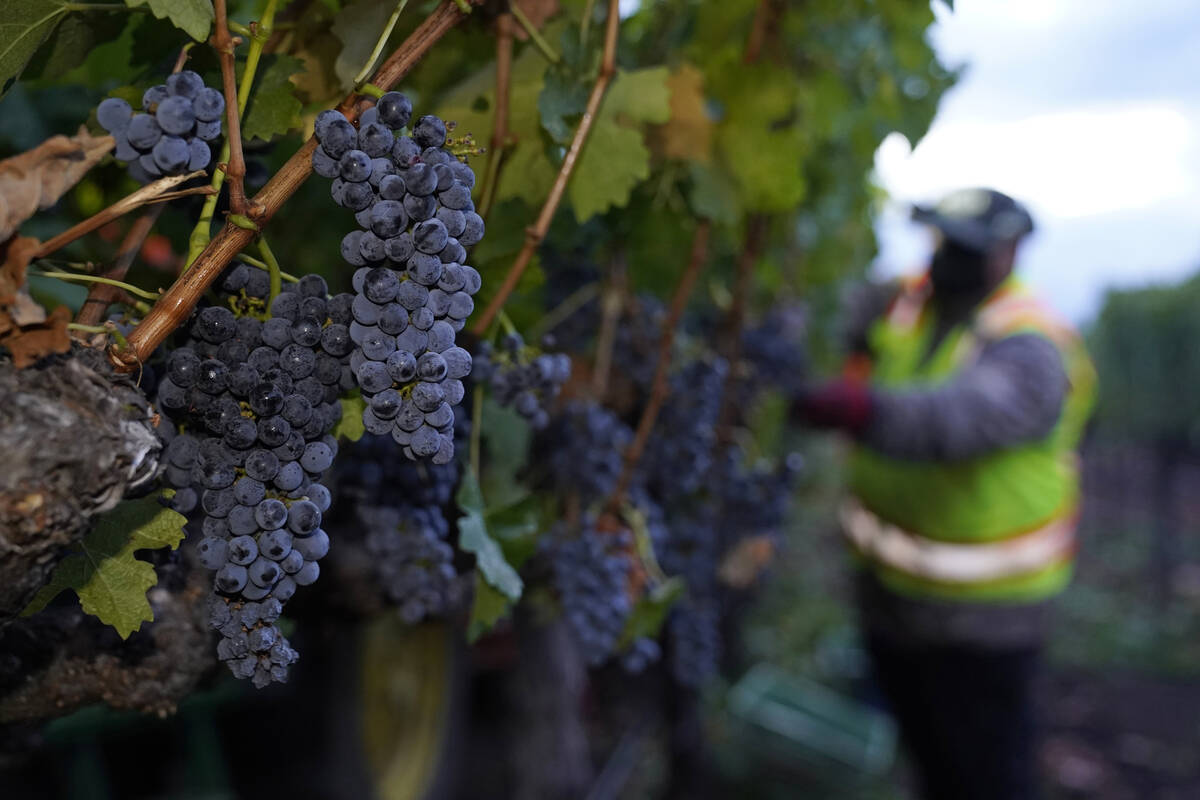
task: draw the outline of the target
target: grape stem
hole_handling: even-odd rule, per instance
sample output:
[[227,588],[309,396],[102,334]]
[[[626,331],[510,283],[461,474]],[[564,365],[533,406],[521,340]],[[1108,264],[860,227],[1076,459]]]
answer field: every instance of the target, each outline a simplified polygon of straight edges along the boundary
[[177,74],[182,70],[189,56],[189,52],[195,44],[195,42],[188,42],[182,47],[172,70],[172,74]]
[[507,150],[511,144],[508,130],[513,42],[512,15],[507,13],[500,13],[496,21],[496,72],[495,109],[488,161],[480,197],[479,215],[486,220],[493,205],[502,163]]
[[[269,271],[270,267],[266,262],[243,253],[237,255],[237,259],[249,265],[254,266],[265,271]],[[291,283],[299,283],[299,278],[280,269],[279,273],[281,280]]]
[[649,400],[643,410],[633,440],[626,450],[622,471],[608,503],[608,509],[615,514],[620,510],[637,464],[644,450],[655,423],[669,392],[668,373],[671,361],[671,353],[676,331],[694,285],[707,256],[711,225],[708,219],[700,219],[695,231],[689,260],[673,293],[669,312],[660,335],[656,366]]
[[[135,220],[120,245],[110,268],[102,276],[117,281],[123,280],[134,260],[165,206],[159,203],[153,206]],[[100,323],[108,307],[122,298],[121,291],[110,285],[98,282],[89,287],[88,294],[75,318],[75,322],[84,325],[96,325]]]
[[544,38],[533,23],[521,10],[517,2],[509,2],[509,11],[529,37],[538,50],[551,65],[558,65],[562,59],[558,53]]
[[68,281],[77,281],[87,283],[96,283],[105,284],[116,287],[136,296],[151,300],[157,299],[158,295],[127,283],[117,280],[100,276],[54,271],[39,272],[40,277],[53,278]]
[[281,272],[280,265],[269,245],[265,236],[260,236],[257,243],[258,249],[268,268],[269,280],[269,286],[268,309],[281,290]]
[[528,331],[529,341],[538,341],[545,335],[579,311],[585,305],[595,299],[600,290],[597,282],[591,282],[577,289],[561,302],[538,320]]
[[627,276],[623,255],[614,255],[610,269],[609,279],[601,298],[601,317],[596,346],[596,353],[593,366],[591,389],[594,397],[603,398],[606,394],[618,319],[622,311],[627,294]]
[[615,73],[615,57],[619,17],[619,0],[609,0],[608,15],[603,54],[600,70],[588,100],[586,108],[548,196],[534,225],[526,231],[525,243],[505,277],[500,288],[472,328],[476,335],[482,336],[515,288],[536,250],[548,231],[596,117],[602,100]]
[[733,392],[739,377],[742,336],[745,320],[745,311],[754,269],[762,251],[768,228],[768,218],[760,213],[748,218],[743,248],[739,256],[733,294],[729,310],[724,321],[722,339],[725,343],[724,356],[729,366],[722,391],[722,401],[716,429],[716,440],[719,448],[731,440],[735,411]]
[[[255,34],[251,39],[238,92],[237,105],[239,114],[245,113],[250,93],[264,47],[270,36],[274,22],[277,0],[267,0],[258,23],[252,25]],[[219,190],[225,181],[225,173],[218,168],[213,172],[211,183],[214,193],[203,206],[200,217],[189,238],[189,250],[185,270],[192,264],[211,240],[211,223],[215,213]],[[227,139],[218,158],[218,162],[228,162],[231,150]]]
[[358,92],[366,82],[379,58],[382,53],[387,41],[390,37],[400,16],[407,4],[408,0],[400,0],[389,18],[368,59],[354,79],[354,90]]
[[[202,170],[184,175],[165,177],[144,186],[85,220],[43,243],[34,254],[33,258],[43,258],[87,234],[124,215],[165,195],[167,190],[203,174]],[[193,194],[198,192],[188,190],[187,194]],[[172,197],[181,195],[175,193]]]
[[[189,316],[196,303],[229,263],[253,240],[255,233],[228,223],[203,249],[192,264],[161,297],[150,312],[128,337],[128,347],[110,347],[109,357],[116,368],[123,371],[133,371]],[[391,87],[401,80],[434,45],[465,16],[453,2],[442,2],[393,53],[378,70],[372,82],[382,87]],[[261,228],[299,188],[312,172],[311,158],[316,146],[316,138],[310,138],[283,166],[253,198],[260,211],[258,221]],[[357,120],[356,94],[350,93],[337,107],[351,122]]]
[[234,47],[228,24],[226,0],[213,0],[215,16],[215,25],[211,43],[219,57],[225,101],[227,127],[226,138],[229,149],[229,155],[225,172],[229,185],[229,206],[232,214],[248,215],[244,181],[246,170],[242,147],[239,114],[239,99],[235,68]]

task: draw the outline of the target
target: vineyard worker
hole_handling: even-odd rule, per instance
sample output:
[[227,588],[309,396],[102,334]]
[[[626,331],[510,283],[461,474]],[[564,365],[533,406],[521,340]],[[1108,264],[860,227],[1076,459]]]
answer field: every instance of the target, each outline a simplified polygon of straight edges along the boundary
[[[844,377],[805,393],[795,409],[810,424],[846,431],[855,441],[849,464],[850,499],[841,512],[842,526],[858,565],[857,597],[873,666],[917,766],[927,797],[937,800],[1026,800],[1037,796],[1034,687],[1047,630],[1049,601],[1066,586],[1072,568],[1079,497],[1077,448],[1094,400],[1095,373],[1078,334],[1011,274],[1017,245],[1034,228],[1030,215],[1010,197],[989,189],[955,191],[933,208],[914,208],[913,219],[934,227],[939,240],[927,274],[860,296],[859,314],[869,320],[852,337],[856,345]],[[861,313],[873,304],[879,315]]]

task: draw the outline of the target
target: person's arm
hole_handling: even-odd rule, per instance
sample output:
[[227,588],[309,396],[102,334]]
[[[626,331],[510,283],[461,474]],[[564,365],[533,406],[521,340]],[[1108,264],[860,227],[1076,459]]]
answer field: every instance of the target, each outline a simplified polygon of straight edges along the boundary
[[870,388],[870,419],[858,435],[862,443],[887,456],[909,460],[962,460],[1046,437],[1058,422],[1067,393],[1068,380],[1060,353],[1050,340],[1035,334],[1019,334],[985,344],[977,361],[945,384],[926,389],[900,390]]

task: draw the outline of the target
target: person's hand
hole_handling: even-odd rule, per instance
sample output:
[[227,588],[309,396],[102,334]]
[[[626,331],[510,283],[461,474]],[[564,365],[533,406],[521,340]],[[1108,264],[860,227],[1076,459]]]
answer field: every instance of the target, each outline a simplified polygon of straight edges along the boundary
[[871,414],[871,398],[865,382],[841,378],[805,389],[795,403],[794,412],[801,421],[814,427],[838,429],[858,434],[868,426]]

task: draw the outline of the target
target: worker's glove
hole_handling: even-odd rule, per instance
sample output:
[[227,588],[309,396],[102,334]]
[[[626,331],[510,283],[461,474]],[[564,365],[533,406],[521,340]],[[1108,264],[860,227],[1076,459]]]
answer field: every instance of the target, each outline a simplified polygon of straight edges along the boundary
[[840,429],[854,434],[861,433],[869,424],[871,413],[871,398],[866,383],[844,378],[807,388],[796,401],[793,408],[794,413],[802,422],[814,427]]

